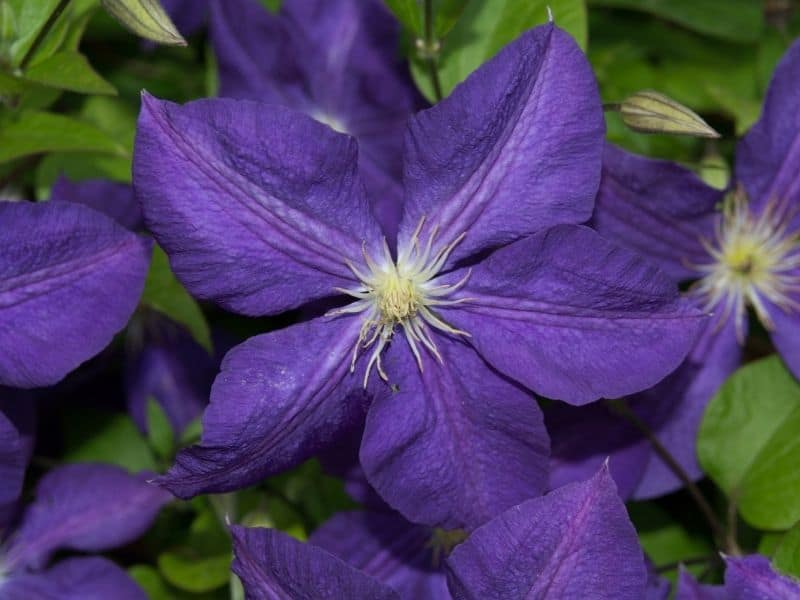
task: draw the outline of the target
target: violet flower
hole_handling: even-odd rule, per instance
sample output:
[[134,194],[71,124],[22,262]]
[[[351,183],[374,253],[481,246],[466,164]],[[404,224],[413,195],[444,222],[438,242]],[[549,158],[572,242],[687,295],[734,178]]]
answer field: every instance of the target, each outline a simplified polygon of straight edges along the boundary
[[372,486],[410,521],[448,528],[475,527],[502,510],[544,491],[549,441],[531,391],[575,404],[630,394],[653,385],[681,363],[705,316],[679,297],[674,286],[643,259],[610,243],[580,223],[590,216],[598,183],[604,130],[601,106],[590,66],[570,36],[550,24],[526,33],[471,76],[443,102],[411,119],[406,139],[404,212],[396,250],[389,246],[370,213],[358,175],[356,141],[293,111],[246,101],[206,100],[179,106],[144,95],[135,147],[134,182],[149,228],[170,257],[174,272],[194,295],[247,315],[271,315],[339,294],[339,307],[320,317],[248,340],[228,353],[212,389],[201,445],[182,451],[161,483],[181,497],[241,488],[294,465],[323,449],[367,413],[360,458]]
[[726,567],[724,586],[699,584],[688,571],[681,569],[677,586],[676,600],[794,600],[800,596],[800,582],[790,577],[779,574],[772,568],[767,558],[759,555],[752,555],[740,558],[725,557]]
[[[748,328],[749,308],[769,333],[776,348],[790,370],[800,377],[800,192],[800,119],[800,42],[795,42],[778,66],[769,87],[761,118],[737,145],[735,178],[728,195],[705,185],[692,172],[672,163],[635,156],[608,145],[604,154],[603,174],[593,224],[604,236],[646,256],[678,282],[696,281],[686,296],[703,309],[714,313],[682,367],[658,386],[632,399],[632,406],[693,479],[702,476],[695,454],[696,436],[705,406],[725,379],[738,367]],[[682,483],[637,434],[618,444],[610,435],[601,435],[602,455],[638,452],[642,460],[637,467],[627,458],[619,471],[640,472],[633,496],[642,500],[678,489]],[[559,443],[560,431],[550,430],[556,445],[563,446],[557,462],[578,468],[566,478],[557,476],[556,484],[581,475],[581,462],[585,472],[596,467],[603,456],[588,457],[593,451],[583,444]],[[593,431],[612,430],[615,416],[592,413],[593,424],[587,423],[588,413],[572,410],[571,440],[581,439],[582,422]]]
[[352,135],[359,143],[359,169],[377,218],[391,241],[396,234],[402,207],[402,144],[406,121],[422,104],[399,53],[399,25],[380,0],[284,0],[279,14],[271,14],[256,0],[213,0],[211,4],[211,34],[219,69],[220,96],[263,101],[299,110],[338,131]]
[[114,334],[124,327],[135,308],[143,288],[151,250],[150,242],[128,231],[103,214],[89,208],[68,202],[31,203],[27,202],[0,202],[0,385],[29,388],[53,384],[108,345]]

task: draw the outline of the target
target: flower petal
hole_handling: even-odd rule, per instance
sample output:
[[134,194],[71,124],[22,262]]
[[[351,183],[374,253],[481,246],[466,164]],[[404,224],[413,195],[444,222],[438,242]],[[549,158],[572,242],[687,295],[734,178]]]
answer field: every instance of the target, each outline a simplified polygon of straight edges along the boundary
[[0,336],[0,385],[29,388],[54,384],[79,365],[102,350],[125,325],[136,306],[143,288],[151,250],[150,242],[124,229],[107,217],[89,208],[69,203],[19,203],[0,202]]
[[[775,70],[767,93],[760,119],[738,144],[736,154],[736,175],[744,184],[756,213],[761,212],[769,200],[781,200],[796,203],[800,201],[800,114],[797,109],[800,104],[800,89],[797,84],[800,79],[800,42],[795,42],[786,53]],[[800,224],[800,218],[795,213],[795,225]]]
[[[501,249],[476,266],[461,294],[471,300],[441,311],[443,319],[471,335],[470,342],[491,365],[539,394],[579,405],[599,399],[620,397],[651,387],[678,366],[689,351],[705,318],[691,303],[680,298],[676,287],[662,272],[640,256],[614,245],[589,228],[565,225],[529,237]],[[454,280],[464,273],[453,273]]]
[[[800,333],[800,311],[793,307],[787,311],[777,306],[771,302],[765,302],[773,326],[769,332],[774,346],[789,369],[796,378],[800,379]],[[800,306],[800,294],[793,294],[793,301]],[[796,277],[800,277],[800,268],[792,274]]]
[[752,600],[756,599],[783,600],[796,600],[800,595],[800,582],[792,578],[781,575],[774,570],[766,557],[758,555],[751,555],[740,558],[726,557],[725,590],[727,594],[726,598],[730,600]]
[[731,600],[722,586],[700,584],[694,578],[686,569],[681,566],[678,579],[675,600]]
[[550,24],[528,31],[476,71],[447,98],[429,110],[419,113],[410,121],[405,148],[406,205],[399,238],[401,247],[408,243],[421,218],[426,216],[426,231],[439,226],[437,241],[442,247],[467,231],[467,235],[450,256],[450,264],[486,249],[496,247],[559,223],[581,223],[590,217],[599,181],[604,132],[603,116],[595,79],[586,58],[569,34]]
[[362,419],[367,403],[367,392],[362,389],[363,375],[350,374],[350,356],[359,334],[360,320],[343,317],[336,319],[321,318],[252,338],[228,352],[212,388],[211,401],[203,416],[203,435],[201,444],[179,452],[174,467],[157,481],[180,497],[187,498],[205,492],[219,492],[240,489],[298,464],[335,441],[338,435]]
[[137,195],[143,206],[147,225],[170,257],[172,269],[188,289],[199,298],[214,300],[229,309],[249,315],[275,314],[317,298],[334,294],[334,288],[353,284],[354,277],[345,260],[361,261],[362,241],[371,246],[379,242],[379,230],[370,213],[356,169],[357,149],[355,141],[289,109],[241,100],[200,100],[180,106],[144,95],[135,147],[134,182]]
[[701,242],[701,238],[713,239],[715,222],[718,214],[714,207],[723,199],[723,193],[706,185],[692,172],[672,162],[650,159],[632,154],[607,143],[603,157],[603,173],[591,225],[606,238],[647,257],[678,282],[698,276],[686,263],[703,264],[709,262],[708,254]]
[[70,202],[85,205],[98,211],[111,218],[127,229],[132,230],[138,230],[143,228],[144,222],[141,208],[134,195],[133,188],[129,185],[101,179],[78,182],[73,182],[61,175],[53,185],[50,199],[54,202]]
[[21,567],[42,568],[55,550],[66,548],[83,551],[100,551],[120,546],[137,538],[148,528],[163,505],[172,499],[168,493],[146,482],[148,474],[132,475],[115,466],[95,464],[72,464],[53,469],[40,480],[34,502],[29,506],[11,543],[6,562],[12,569]]
[[242,580],[247,598],[254,600],[264,598],[303,600],[340,600],[345,598],[379,600],[400,600],[396,592],[369,576],[353,568],[331,554],[316,546],[302,543],[277,530],[232,526],[231,531],[233,537],[234,559],[231,568]]
[[147,600],[147,596],[125,571],[110,560],[99,557],[65,559],[46,571],[41,573],[13,576],[4,585],[0,583],[0,592],[5,600],[107,600],[111,598],[115,600]]
[[[32,399],[14,397],[20,395],[16,390],[0,388],[0,508],[16,501],[21,491],[28,462],[32,451],[34,422],[35,418]],[[0,517],[0,531],[4,525]]]
[[647,576],[642,552],[634,529],[607,469],[603,468],[588,481],[563,487],[543,497],[529,500],[505,512],[474,532],[467,541],[457,547],[447,560],[450,591],[457,600],[466,599],[484,600],[516,598],[558,599],[591,597],[596,599],[641,600],[644,594]]
[[406,342],[398,338],[386,355],[386,369],[393,384],[400,387],[395,393],[376,399],[369,409],[360,454],[361,463],[370,482],[384,499],[410,521],[448,529],[476,527],[516,503],[541,493],[546,485],[549,441],[538,406],[532,396],[493,371],[465,343],[436,335],[436,343],[443,360],[441,365],[427,357],[422,374]]
[[416,600],[441,600],[448,597],[447,587],[443,564],[436,564],[431,544],[433,532],[430,528],[410,523],[397,514],[368,511],[350,511],[336,514],[317,529],[309,539],[309,543],[320,547],[343,560],[348,564],[396,590],[404,598],[412,598]]

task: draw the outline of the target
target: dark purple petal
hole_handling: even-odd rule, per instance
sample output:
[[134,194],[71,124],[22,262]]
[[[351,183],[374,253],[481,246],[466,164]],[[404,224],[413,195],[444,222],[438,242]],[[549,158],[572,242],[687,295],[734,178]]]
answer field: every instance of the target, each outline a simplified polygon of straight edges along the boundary
[[[754,125],[737,146],[736,159],[736,176],[744,184],[756,213],[762,211],[768,201],[777,200],[794,203],[800,202],[800,110],[800,87],[796,84],[800,79],[800,42],[795,42],[784,56],[775,71],[767,93],[760,120]],[[799,219],[795,213],[795,225]]]
[[2,538],[6,528],[17,509],[17,502],[23,486],[27,465],[33,449],[35,426],[35,414],[34,399],[25,391],[0,387],[0,538]]
[[72,558],[64,560],[48,570],[41,573],[13,576],[4,585],[0,582],[0,595],[5,600],[110,600],[147,600],[147,595],[128,575],[124,570],[108,559],[96,557]]
[[559,223],[581,223],[589,218],[599,182],[604,131],[603,118],[596,83],[587,59],[570,36],[551,24],[528,31],[475,72],[446,99],[411,119],[405,145],[406,210],[399,235],[401,246],[408,243],[422,216],[426,217],[426,233],[438,226],[437,244],[445,245],[466,231],[466,236],[450,256],[450,265],[479,251],[501,245]]
[[[770,335],[774,346],[789,369],[796,378],[800,379],[800,312],[795,308],[791,308],[787,311],[768,301],[764,301],[773,325],[770,331]],[[796,293],[792,297],[794,302],[800,305],[800,294]],[[800,277],[800,268],[792,274],[796,277]]]
[[133,189],[130,185],[104,180],[92,180],[80,182],[73,182],[61,175],[53,185],[51,192],[51,202],[69,202],[86,205],[108,216],[129,230],[139,230],[144,226],[141,208],[134,195]]
[[359,461],[359,453],[363,428],[363,421],[355,426],[351,431],[342,435],[339,441],[325,450],[318,458],[326,472],[343,480],[345,491],[357,502],[362,506],[373,511],[384,512],[390,512],[391,509],[370,484]]
[[86,207],[67,203],[16,203],[0,202],[0,361],[0,384],[26,388],[53,384],[108,345],[114,334],[124,327],[136,306],[143,288],[151,250],[150,242],[124,229],[106,216]]
[[609,242],[587,227],[564,225],[524,239],[500,249],[475,267],[462,295],[470,300],[441,312],[442,318],[470,335],[469,341],[491,365],[539,394],[579,405],[602,398],[617,398],[649,388],[675,369],[687,355],[706,317],[693,304],[680,298],[675,285],[647,260]]
[[591,480],[562,487],[543,497],[527,501],[505,512],[474,532],[467,541],[456,547],[447,561],[450,591],[456,599],[504,600],[511,598],[535,598],[540,599],[587,598],[617,600],[643,600],[647,576],[643,555],[634,529],[607,469],[603,467]]
[[800,597],[800,582],[790,577],[781,575],[774,570],[766,557],[758,555],[752,555],[741,558],[726,557],[725,589],[728,600],[795,600]]
[[443,565],[444,555],[434,557],[432,545],[433,531],[428,527],[412,524],[397,514],[360,511],[338,513],[325,523],[309,538],[309,542],[326,550],[361,571],[396,590],[402,598],[421,600],[441,600],[449,598]]
[[172,20],[179,32],[184,36],[189,36],[195,33],[204,26],[208,15],[208,0],[161,0],[161,4]]
[[679,573],[675,600],[731,600],[722,586],[699,584],[688,571],[681,567]]
[[277,313],[320,297],[332,295],[336,286],[352,287],[354,277],[345,260],[361,261],[362,241],[370,248],[379,240],[378,226],[372,219],[356,169],[357,149],[355,141],[289,109],[241,100],[201,100],[180,106],[144,95],[135,148],[134,175],[136,194],[143,206],[147,225],[170,257],[172,269],[188,289],[200,298],[214,300],[232,310],[251,315]]
[[385,361],[391,383],[399,388],[396,392],[377,399],[369,409],[360,454],[361,463],[371,484],[386,501],[411,521],[448,529],[476,527],[513,505],[543,492],[547,483],[548,438],[537,403],[531,395],[495,372],[479,358],[473,350],[458,340],[436,335],[436,343],[443,360],[441,365],[426,355],[422,374],[405,340],[398,338],[388,351]]
[[722,200],[723,193],[706,185],[692,172],[672,162],[649,159],[626,152],[608,143],[603,154],[603,173],[591,225],[605,237],[650,259],[677,282],[696,277],[697,273],[688,267],[686,263],[703,264],[709,261],[707,252],[701,244],[701,238],[713,239],[715,221],[718,214],[714,207]]
[[333,320],[322,318],[251,338],[228,353],[212,388],[211,401],[203,416],[203,435],[201,444],[179,452],[174,466],[158,482],[180,497],[190,497],[203,492],[220,492],[242,488],[296,465],[328,446],[363,417],[368,395],[362,388],[363,373],[350,374],[350,356],[359,334],[360,323],[358,319],[344,317]]
[[647,581],[644,600],[666,600],[669,596],[671,589],[670,581],[660,575],[656,569],[654,564],[645,556],[645,564],[647,572]]
[[356,570],[326,551],[313,545],[302,543],[277,530],[232,526],[231,531],[233,538],[234,560],[230,568],[241,578],[248,600],[272,599],[279,600],[340,600],[345,598],[379,600],[400,600],[396,592],[369,576]]
[[162,506],[171,500],[171,496],[163,490],[146,482],[148,474],[132,475],[114,465],[72,464],[54,469],[44,476],[38,484],[36,498],[28,508],[12,540],[7,559],[12,568],[29,567],[36,569],[42,568],[55,550],[66,548],[90,552],[101,551],[119,546],[134,540],[146,531]]

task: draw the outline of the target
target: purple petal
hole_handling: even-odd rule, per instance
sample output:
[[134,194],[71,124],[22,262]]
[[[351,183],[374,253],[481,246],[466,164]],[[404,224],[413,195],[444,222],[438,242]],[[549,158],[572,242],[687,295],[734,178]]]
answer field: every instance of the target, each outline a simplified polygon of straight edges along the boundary
[[405,149],[406,212],[400,230],[400,246],[408,243],[422,216],[426,217],[426,232],[438,227],[437,243],[444,246],[466,231],[466,236],[450,256],[450,264],[488,248],[496,247],[558,223],[581,223],[589,218],[599,182],[604,126],[596,82],[585,56],[568,34],[550,24],[526,32],[475,72],[447,98],[429,110],[420,113],[410,120]]
[[146,482],[148,474],[132,475],[121,469],[110,465],[72,464],[53,469],[39,481],[35,501],[29,506],[11,544],[8,554],[8,563],[14,567],[26,566],[37,569],[44,566],[54,551],[64,548],[90,552],[101,551],[123,545],[142,535],[150,525],[162,506],[172,499],[168,493]]
[[722,200],[723,193],[704,184],[694,173],[672,162],[648,159],[626,152],[608,143],[603,154],[603,172],[592,224],[603,236],[650,259],[677,282],[696,277],[697,273],[688,267],[686,263],[703,264],[708,262],[707,252],[701,244],[701,238],[713,239],[714,225],[718,214],[714,207]]
[[800,597],[800,582],[790,577],[781,575],[774,570],[766,557],[758,555],[752,555],[741,558],[726,557],[725,589],[728,600],[795,600]]
[[359,453],[363,428],[363,422],[355,426],[352,431],[342,435],[340,440],[317,457],[322,465],[326,472],[343,480],[345,490],[351,498],[363,507],[373,511],[387,512],[392,510],[370,484],[359,461]]
[[27,391],[0,387],[0,537],[2,537],[5,529],[17,511],[18,500],[23,486],[27,465],[33,450],[36,418],[34,400]]
[[670,581],[665,578],[660,576],[653,563],[645,555],[645,563],[647,574],[647,581],[644,600],[667,600],[670,594],[671,588]]
[[234,548],[234,559],[231,569],[241,578],[248,600],[270,599],[315,600],[340,600],[345,598],[379,600],[400,600],[395,591],[365,574],[358,571],[324,550],[313,545],[302,543],[277,530],[233,526],[231,530]]
[[437,335],[436,343],[443,360],[441,365],[426,356],[423,374],[419,369],[406,342],[398,339],[386,354],[387,372],[392,374],[391,383],[400,387],[395,393],[376,399],[368,412],[360,455],[361,463],[371,484],[386,501],[411,521],[447,529],[474,528],[522,500],[541,494],[546,486],[549,444],[541,413],[534,398],[493,371],[464,343]]
[[180,33],[185,36],[189,36],[195,33],[204,26],[208,15],[208,0],[161,0],[161,4],[172,20],[174,24]]
[[89,208],[69,203],[0,203],[0,345],[0,384],[26,388],[54,384],[79,365],[99,352],[110,342],[114,334],[124,327],[136,306],[144,285],[151,249],[150,242],[126,230],[105,216]]
[[284,108],[240,100],[201,100],[180,106],[144,95],[135,148],[134,179],[137,196],[143,206],[147,225],[170,257],[172,269],[190,291],[202,299],[212,299],[232,310],[253,316],[276,313],[334,293],[334,287],[351,287],[354,277],[345,260],[361,260],[362,241],[373,244],[380,238],[377,225],[372,218],[356,170],[357,147],[353,139],[338,134],[304,116]]
[[108,559],[96,557],[66,559],[46,571],[40,573],[15,576],[8,580],[5,585],[0,582],[0,594],[4,600],[110,600],[147,600],[147,595],[128,575],[124,570]]
[[688,571],[681,567],[679,573],[675,600],[731,600],[722,586],[708,585],[698,583]]
[[361,386],[363,375],[350,374],[350,356],[359,334],[360,320],[346,317],[332,320],[322,318],[251,338],[227,353],[212,389],[211,401],[203,416],[203,435],[201,444],[178,453],[175,465],[158,482],[180,497],[187,498],[203,492],[221,492],[245,487],[298,464],[335,441],[338,435],[362,420],[368,396]]
[[[775,347],[786,365],[796,378],[800,379],[800,313],[795,309],[784,310],[770,301],[764,301],[773,326],[769,333]],[[793,295],[793,302],[800,304],[800,294],[796,293]],[[796,277],[800,276],[800,268],[792,274]]]
[[462,295],[471,301],[441,311],[443,319],[471,335],[469,341],[491,365],[539,394],[580,406],[602,397],[613,398],[632,394],[655,385],[682,362],[706,318],[691,303],[680,298],[676,286],[645,258],[612,244],[587,227],[565,225],[529,237],[501,249],[475,267]]
[[[797,108],[800,104],[800,87],[796,84],[800,79],[800,42],[795,42],[789,49],[775,70],[766,97],[760,120],[754,125],[737,146],[736,159],[736,175],[743,183],[756,213],[761,212],[770,200],[800,202],[800,112]],[[800,222],[795,214],[795,225]]]
[[326,550],[361,571],[396,590],[404,598],[412,598],[416,600],[441,600],[449,598],[443,564],[439,564],[434,557],[431,545],[433,532],[430,528],[410,523],[397,514],[357,511],[336,514],[313,533],[308,542]]
[[613,600],[641,600],[644,595],[647,576],[642,552],[634,529],[607,469],[603,468],[591,479],[582,483],[569,485],[514,507],[473,532],[468,540],[455,548],[447,561],[449,586],[454,598],[484,600],[516,598],[558,599],[588,597]]
[[51,202],[70,202],[84,205],[94,209],[113,219],[128,230],[137,230],[142,229],[144,224],[141,208],[135,198],[133,189],[130,185],[104,180],[92,180],[80,182],[73,182],[61,175],[53,185],[51,192]]

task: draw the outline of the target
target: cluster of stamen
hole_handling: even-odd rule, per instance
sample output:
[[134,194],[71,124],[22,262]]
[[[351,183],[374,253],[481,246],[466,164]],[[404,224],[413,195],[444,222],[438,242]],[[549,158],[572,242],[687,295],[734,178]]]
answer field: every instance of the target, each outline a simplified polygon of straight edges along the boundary
[[336,288],[340,292],[357,299],[350,304],[328,312],[326,316],[334,317],[349,314],[363,314],[363,320],[358,339],[353,349],[350,372],[355,371],[355,364],[361,350],[373,347],[364,376],[364,387],[374,366],[382,379],[389,380],[381,363],[381,355],[398,327],[402,329],[421,372],[424,367],[419,347],[424,347],[441,363],[442,358],[431,335],[431,328],[453,335],[469,336],[467,332],[451,327],[436,314],[435,307],[458,304],[470,300],[466,298],[452,298],[452,294],[462,288],[470,276],[470,271],[454,284],[441,284],[436,279],[452,251],[463,239],[465,233],[434,251],[439,226],[433,227],[424,246],[420,242],[420,236],[425,220],[423,216],[409,242],[400,249],[396,262],[392,257],[388,244],[384,238],[381,255],[376,259],[370,256],[365,245],[361,246],[365,266],[360,267],[345,261],[361,285],[352,289]]
[[705,298],[707,311],[722,305],[723,309],[720,326],[732,315],[736,320],[737,337],[743,342],[748,305],[752,307],[765,327],[771,330],[774,326],[764,303],[765,298],[787,312],[800,309],[800,305],[792,296],[800,291],[800,278],[792,272],[800,266],[800,250],[797,233],[787,230],[796,213],[791,211],[785,202],[771,201],[760,215],[751,213],[744,190],[740,188],[725,199],[721,217],[717,224],[714,240],[702,239],[703,245],[713,260],[710,264],[692,265],[702,276],[693,289]]

